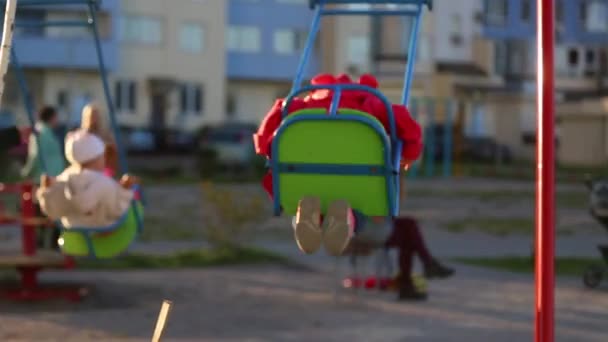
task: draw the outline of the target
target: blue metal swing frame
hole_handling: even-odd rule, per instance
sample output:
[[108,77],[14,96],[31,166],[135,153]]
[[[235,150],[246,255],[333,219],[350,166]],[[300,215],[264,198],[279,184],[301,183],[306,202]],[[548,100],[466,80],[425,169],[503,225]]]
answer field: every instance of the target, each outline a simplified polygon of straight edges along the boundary
[[[404,77],[404,85],[401,101],[404,105],[409,102],[420,22],[424,6],[432,10],[432,0],[369,0],[365,1],[347,0],[310,0],[310,8],[315,11],[310,30],[296,73],[291,90],[284,104],[282,114],[283,121],[275,135],[274,141],[279,141],[283,133],[293,124],[303,121],[356,121],[368,126],[383,138],[384,149],[385,153],[383,166],[379,167],[373,166],[326,164],[308,164],[280,163],[277,159],[279,155],[279,144],[272,144],[272,158],[268,163],[273,175],[273,209],[276,216],[281,215],[281,196],[279,188],[281,172],[290,172],[316,174],[360,175],[377,175],[383,172],[386,180],[389,209],[389,216],[398,216],[399,206],[399,191],[400,183],[399,179],[402,145],[397,136],[395,118],[390,101],[378,89],[356,84],[307,86],[301,87],[304,76],[305,67],[310,57],[314,43],[320,29],[322,16],[346,15],[391,16],[408,16],[413,17],[412,27],[408,49],[408,57]],[[389,137],[386,136],[386,130],[374,119],[360,115],[338,114],[338,107],[342,93],[349,90],[367,92],[379,98],[386,107],[389,123]],[[334,93],[329,113],[321,115],[287,116],[289,106],[298,95],[320,89],[330,90]],[[415,5],[415,9],[392,8],[386,9],[378,9],[326,8],[326,5],[350,5],[348,4],[386,5],[390,4],[399,5]]]
[[[16,17],[14,27],[86,27],[90,29],[94,40],[99,70],[102,82],[104,95],[109,114],[111,127],[113,131],[117,146],[120,172],[125,173],[128,168],[125,150],[122,146],[114,105],[112,98],[105,64],[102,51],[101,42],[97,25],[97,13],[101,0],[19,0],[18,8],[27,8],[39,6],[43,7],[56,6],[70,6],[79,5],[86,6],[89,16],[87,21],[50,21],[34,22],[30,21],[20,22]],[[27,85],[25,76],[22,68],[13,42],[11,50],[11,62],[20,90],[23,95],[24,103],[30,125],[37,141],[39,150],[38,156],[43,171],[45,167],[43,148],[38,141],[38,134],[35,129],[36,120],[34,107],[30,91]],[[77,232],[83,235],[89,248],[89,258],[96,259],[96,255],[92,239],[95,234],[111,232],[120,227],[126,220],[131,210],[134,210],[137,224],[137,231],[139,235],[143,228],[143,218],[137,206],[137,201],[133,200],[131,206],[114,224],[105,227],[83,228],[71,228],[70,232]],[[141,203],[144,205],[143,192],[137,187],[133,189],[139,191],[142,199]],[[0,3],[5,5],[7,1],[0,1]]]

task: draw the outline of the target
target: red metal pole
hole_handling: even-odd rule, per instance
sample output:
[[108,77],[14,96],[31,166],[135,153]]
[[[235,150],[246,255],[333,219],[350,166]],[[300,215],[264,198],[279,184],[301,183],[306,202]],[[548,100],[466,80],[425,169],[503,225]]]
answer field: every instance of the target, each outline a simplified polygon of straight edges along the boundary
[[[36,216],[33,200],[33,186],[29,183],[24,183],[21,187],[21,200],[22,218],[22,222],[26,222],[30,219]],[[35,227],[30,224],[22,223],[22,246],[24,255],[28,256],[32,256],[36,254],[36,236]]]
[[555,166],[555,158],[554,81],[554,0],[537,0],[537,176],[536,199],[536,265],[535,337],[535,342],[554,342],[554,286],[555,206],[554,200]]

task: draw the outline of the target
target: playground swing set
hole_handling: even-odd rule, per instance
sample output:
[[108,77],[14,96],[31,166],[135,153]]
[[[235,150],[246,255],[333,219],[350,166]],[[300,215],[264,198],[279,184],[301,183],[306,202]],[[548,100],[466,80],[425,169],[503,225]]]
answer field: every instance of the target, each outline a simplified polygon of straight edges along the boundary
[[[309,0],[314,15],[310,31],[283,114],[283,121],[276,133],[269,165],[273,173],[274,215],[295,215],[299,199],[312,193],[321,199],[323,211],[331,201],[342,199],[349,201],[353,207],[370,216],[397,216],[399,208],[400,164],[402,144],[396,137],[395,117],[389,101],[383,94],[375,89],[359,85],[301,86],[306,65],[323,16],[342,15],[397,15],[414,17],[407,56],[415,56],[417,39],[423,7],[432,8],[432,0]],[[549,342],[554,340],[554,128],[554,77],[553,72],[554,0],[537,0],[538,60],[538,133],[537,204],[535,342]],[[115,257],[119,251],[101,242],[107,237],[99,232],[123,233],[117,242],[126,249],[142,227],[142,211],[138,200],[114,226],[95,229],[71,229],[62,233],[62,250],[66,255],[96,257]],[[47,265],[40,263],[31,263],[36,252],[33,247],[34,227],[29,220],[33,217],[32,186],[24,184],[21,195],[24,209],[22,224],[24,252],[28,262],[14,262],[10,263],[22,271],[22,288],[17,291],[17,299],[36,299],[54,297],[58,293],[42,292],[36,285],[36,272]],[[97,0],[21,0],[20,6],[53,5],[88,5],[90,19],[82,23],[67,22],[41,23],[37,25],[84,26],[92,28],[113,131],[118,132],[101,52],[95,14]],[[388,134],[380,122],[366,112],[338,108],[341,94],[350,90],[364,91],[377,97],[386,105],[390,127]],[[289,104],[297,95],[317,89],[329,89],[335,93],[330,109],[306,109],[287,115]],[[13,64],[25,99],[28,116],[33,128],[34,120],[31,100],[13,48]],[[401,103],[408,104],[413,74],[414,58],[408,58],[405,72]],[[353,5],[372,5],[363,9],[345,8],[332,8],[331,5]],[[118,146],[122,172],[127,168],[124,151]],[[380,8],[374,5],[403,5]],[[70,292],[76,299],[79,293]],[[312,131],[316,139],[310,139]]]
[[[36,251],[36,228],[40,223],[47,227],[55,225],[62,226],[58,221],[54,223],[45,218],[37,217],[33,198],[35,191],[34,185],[27,183],[0,186],[0,192],[18,194],[21,199],[21,219],[7,218],[3,224],[21,224],[22,254],[17,256],[12,255],[0,256],[0,267],[11,267],[17,269],[21,277],[20,286],[14,289],[0,289],[0,295],[14,300],[41,300],[59,297],[78,301],[87,291],[81,287],[61,288],[42,288],[37,281],[37,273],[44,268],[73,268],[75,264],[74,258],[105,259],[117,257],[126,251],[143,229],[143,202],[141,189],[136,185],[133,189],[136,195],[130,207],[114,224],[106,227],[72,227],[68,229],[62,228],[58,243],[63,255]],[[98,0],[20,0],[17,8],[28,8],[38,6],[86,6],[89,16],[87,21],[65,21],[23,22],[15,21],[13,25],[4,25],[12,31],[12,27],[48,27],[52,26],[67,27],[88,27],[93,35],[100,73],[111,125],[117,145],[121,172],[125,172],[127,168],[126,155],[121,143],[101,47],[97,23]],[[11,62],[24,102],[32,133],[38,139],[35,127],[36,122],[33,102],[15,48],[10,48]],[[14,21],[15,4],[7,3],[7,20]],[[44,147],[37,143],[39,150],[39,162],[43,171],[45,170]]]
[[[397,216],[399,209],[400,159],[402,144],[396,137],[395,118],[389,101],[381,92],[365,86],[352,84],[301,86],[306,65],[323,16],[342,15],[392,15],[413,17],[407,56],[416,56],[416,46],[423,7],[432,10],[433,0],[309,0],[314,13],[310,30],[291,90],[283,107],[283,120],[274,137],[269,165],[273,175],[273,206],[275,215],[295,215],[300,198],[313,195],[320,199],[323,213],[330,202],[345,199],[354,208],[369,216]],[[554,22],[554,2],[550,0],[537,0],[538,64],[538,141],[536,251],[536,266],[535,341],[554,341],[554,164],[554,76],[553,72]],[[370,93],[380,99],[388,110],[389,132],[371,114],[355,110],[338,108],[342,92],[354,90]],[[297,95],[320,89],[330,90],[334,93],[330,109],[305,109],[288,114],[289,105]],[[413,76],[414,58],[407,58],[401,102],[407,106]],[[363,7],[332,8],[331,5],[368,5]]]

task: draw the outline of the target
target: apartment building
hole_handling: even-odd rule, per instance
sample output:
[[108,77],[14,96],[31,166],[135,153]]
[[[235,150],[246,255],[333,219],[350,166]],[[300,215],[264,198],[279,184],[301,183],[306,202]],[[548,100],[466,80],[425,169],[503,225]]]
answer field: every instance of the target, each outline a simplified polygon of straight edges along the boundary
[[225,76],[226,65],[224,31],[226,16],[226,5],[224,1],[172,0],[130,0],[120,2],[120,13],[116,32],[119,48],[120,65],[112,77],[115,102],[120,122],[128,126],[146,126],[155,129],[163,129],[168,128],[187,131],[196,130],[204,125],[222,121],[224,116]]
[[[118,120],[121,126],[194,131],[206,124],[224,120],[225,102],[225,71],[226,67],[224,29],[226,25],[226,5],[224,1],[170,0],[105,0],[100,2],[99,28],[102,39],[102,46]],[[72,125],[78,123],[81,109],[88,101],[96,101],[105,108],[105,101],[92,34],[86,27],[29,27],[15,31],[15,48],[23,65],[36,107],[51,103],[59,108],[65,122]],[[49,6],[17,11],[17,22],[33,22],[87,19],[86,7]],[[12,112],[25,113],[13,74],[9,74],[7,92],[5,96],[5,108]]]
[[[228,0],[228,23],[226,31],[227,64],[226,71],[228,82],[225,110],[227,120],[256,123],[260,121],[277,97],[287,96],[296,71],[308,33],[313,13],[308,6],[308,0]],[[312,53],[305,70],[307,78],[318,71],[320,65],[319,50],[316,46]]]
[[[93,36],[86,27],[58,27],[32,25],[46,21],[85,21],[89,18],[86,6],[49,6],[42,7],[31,7],[19,9],[16,16],[16,27],[14,35],[14,48],[24,72],[35,108],[45,104],[55,105],[59,108],[63,121],[73,121],[87,99],[102,98],[102,84],[97,71],[98,63]],[[115,20],[119,10],[119,0],[105,0],[101,4],[97,19],[105,63],[109,72],[115,72],[119,66],[118,45],[114,31]],[[27,123],[23,95],[20,93],[13,70],[7,74],[5,93],[3,101],[3,111],[6,116],[16,117],[18,122]]]
[[[490,0],[484,2],[485,22],[483,32],[484,37],[492,40],[491,61],[492,67],[490,71],[501,79],[501,85],[483,90],[487,100],[495,104],[492,109],[496,117],[501,117],[499,137],[511,146],[521,156],[533,157],[536,126],[536,110],[535,106],[536,86],[536,2],[529,0]],[[556,19],[557,23],[555,60],[557,101],[567,102],[605,94],[604,87],[607,70],[606,44],[608,40],[608,2],[604,0],[557,0],[556,5]]]

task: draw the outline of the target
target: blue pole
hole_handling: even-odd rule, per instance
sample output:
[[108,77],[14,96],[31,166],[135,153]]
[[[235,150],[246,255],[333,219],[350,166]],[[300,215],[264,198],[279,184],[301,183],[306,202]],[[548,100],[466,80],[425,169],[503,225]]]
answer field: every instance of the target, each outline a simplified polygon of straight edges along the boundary
[[36,142],[38,152],[37,154],[41,169],[46,173],[46,163],[44,158],[43,147],[40,143],[38,132],[36,130],[36,124],[35,111],[31,94],[27,85],[25,76],[18,59],[14,44],[14,42],[10,52],[11,54],[12,64],[20,90],[22,94],[25,108],[30,126]]
[[314,14],[313,20],[311,24],[310,32],[308,37],[301,57],[297,68],[296,75],[292,84],[290,95],[292,95],[301,84],[303,79],[306,65],[309,59],[311,53],[313,49],[314,43],[320,27],[320,22],[323,10],[323,4],[319,4],[316,8]]
[[407,64],[405,72],[404,86],[401,100],[402,104],[407,105],[409,101],[411,84],[413,79],[414,69],[416,54],[417,43],[422,11],[422,7],[420,4],[417,9],[417,14],[412,17],[412,29],[410,33],[409,48],[408,46]]
[[425,173],[427,177],[431,177],[434,175],[435,153],[435,132],[434,126],[435,122],[434,109],[434,103],[432,98],[428,98],[425,100],[427,109],[426,112],[427,116],[426,125],[425,129],[428,137],[426,147],[427,152],[425,156]]
[[100,72],[103,85],[104,94],[106,101],[111,125],[114,132],[114,136],[116,141],[119,160],[119,164],[120,172],[123,173],[127,172],[128,168],[127,161],[124,149],[122,147],[121,140],[121,136],[116,118],[115,111],[112,99],[104,60],[97,25],[96,10],[92,1],[88,5],[91,18],[91,26],[93,33]]
[[[411,104],[410,109],[411,107],[410,114],[411,114],[413,119],[417,121],[419,112],[418,113],[419,107],[419,102],[417,98],[413,98],[411,101]],[[410,171],[408,173],[408,177],[412,179],[413,179],[417,178],[419,170],[419,161],[415,161],[411,167]]]
[[443,143],[443,176],[447,178],[452,175],[452,147],[453,143],[452,124],[454,108],[454,101],[448,99],[446,100],[445,111],[444,134]]

